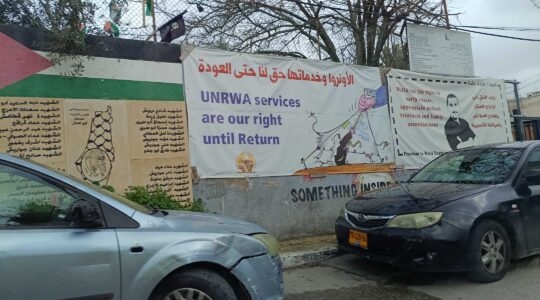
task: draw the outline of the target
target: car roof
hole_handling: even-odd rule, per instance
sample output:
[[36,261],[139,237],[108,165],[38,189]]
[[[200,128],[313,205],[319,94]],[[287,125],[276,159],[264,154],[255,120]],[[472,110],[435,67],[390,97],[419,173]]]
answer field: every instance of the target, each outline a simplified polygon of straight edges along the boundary
[[20,164],[25,165],[28,163],[34,163],[34,161],[24,158],[15,156],[4,152],[0,152],[0,159],[11,162],[19,163]]
[[527,148],[536,145],[540,145],[540,141],[536,140],[529,140],[527,141],[518,141],[506,143],[498,143],[482,145],[471,147],[467,149],[472,149],[493,148]]

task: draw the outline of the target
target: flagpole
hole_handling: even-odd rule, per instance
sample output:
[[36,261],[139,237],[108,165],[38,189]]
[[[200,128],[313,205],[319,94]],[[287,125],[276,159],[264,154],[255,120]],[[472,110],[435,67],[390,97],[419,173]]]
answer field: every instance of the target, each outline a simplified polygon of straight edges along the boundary
[[153,36],[155,41],[156,40],[156,36],[155,35],[158,31],[157,29],[153,31],[145,40],[146,41],[150,40]]
[[146,27],[146,23],[145,19],[146,13],[146,2],[147,1],[143,0],[140,2],[142,3],[142,7],[143,27]]
[[156,22],[155,15],[155,0],[150,0],[151,2],[152,21],[153,25],[152,25],[154,32],[153,31],[153,36],[154,42],[157,42],[156,32],[157,32]]

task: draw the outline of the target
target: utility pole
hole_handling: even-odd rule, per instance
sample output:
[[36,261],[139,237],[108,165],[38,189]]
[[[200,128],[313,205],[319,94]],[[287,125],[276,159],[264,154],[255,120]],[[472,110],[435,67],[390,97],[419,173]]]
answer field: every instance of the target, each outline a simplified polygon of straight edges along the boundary
[[512,109],[512,115],[514,118],[514,129],[516,133],[516,138],[518,141],[522,141],[525,139],[524,134],[524,129],[521,111],[520,98],[519,99],[518,86],[519,82],[515,80],[511,81],[512,80],[505,80],[505,83],[508,83],[513,85],[514,89],[514,93],[516,104],[516,109]]
[[450,28],[448,12],[446,1],[447,0],[442,0],[445,16],[446,24],[446,29],[449,29]]

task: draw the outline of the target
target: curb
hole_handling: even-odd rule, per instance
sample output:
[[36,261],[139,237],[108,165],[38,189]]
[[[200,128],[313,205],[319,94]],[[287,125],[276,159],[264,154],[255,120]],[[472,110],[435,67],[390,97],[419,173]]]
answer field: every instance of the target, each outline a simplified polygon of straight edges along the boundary
[[315,250],[295,252],[283,253],[280,256],[282,263],[282,268],[285,269],[296,267],[304,265],[317,263],[337,256],[338,252],[336,246],[328,246]]

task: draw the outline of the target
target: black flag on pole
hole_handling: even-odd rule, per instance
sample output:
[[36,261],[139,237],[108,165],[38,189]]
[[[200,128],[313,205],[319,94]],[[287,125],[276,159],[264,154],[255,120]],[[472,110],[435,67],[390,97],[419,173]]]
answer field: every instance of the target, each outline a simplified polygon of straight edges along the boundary
[[173,40],[185,34],[186,32],[185,21],[184,23],[183,15],[188,11],[185,11],[170,20],[158,28],[161,38],[161,42],[169,43]]

